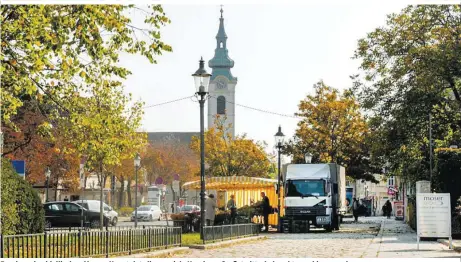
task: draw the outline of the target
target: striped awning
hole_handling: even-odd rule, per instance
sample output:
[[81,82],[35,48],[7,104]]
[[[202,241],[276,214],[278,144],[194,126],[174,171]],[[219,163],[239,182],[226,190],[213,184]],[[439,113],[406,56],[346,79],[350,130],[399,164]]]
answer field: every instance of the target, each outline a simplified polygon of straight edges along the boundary
[[[278,180],[273,179],[259,178],[255,177],[235,176],[231,176],[227,177],[208,177],[205,181],[207,190],[219,190],[240,189],[259,188],[274,187]],[[200,189],[200,181],[194,181],[190,182],[183,183],[183,189]]]

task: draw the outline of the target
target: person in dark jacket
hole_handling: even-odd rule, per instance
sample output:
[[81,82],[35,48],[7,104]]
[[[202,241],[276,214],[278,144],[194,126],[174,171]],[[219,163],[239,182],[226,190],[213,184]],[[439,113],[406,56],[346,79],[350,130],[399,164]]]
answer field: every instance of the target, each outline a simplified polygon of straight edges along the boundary
[[262,205],[264,221],[265,232],[268,232],[269,230],[269,218],[268,220],[269,215],[271,212],[271,208],[270,204],[269,199],[265,194],[264,192],[261,192],[262,201]]
[[359,201],[354,196],[353,201],[353,205],[352,205],[354,220],[356,222],[358,222],[359,211],[360,207]]
[[236,214],[237,216],[237,210],[235,200],[235,196],[231,194],[230,199],[227,204],[227,207],[230,211],[231,224],[235,224]]
[[392,205],[389,200],[387,200],[383,208],[383,214],[384,212],[386,217],[387,215],[388,220],[391,216],[392,210]]

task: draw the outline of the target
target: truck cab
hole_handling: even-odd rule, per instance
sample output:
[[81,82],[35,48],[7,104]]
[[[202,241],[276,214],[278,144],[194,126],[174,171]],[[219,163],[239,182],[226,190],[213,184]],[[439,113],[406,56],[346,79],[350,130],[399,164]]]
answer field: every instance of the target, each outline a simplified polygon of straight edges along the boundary
[[300,232],[309,231],[312,226],[326,229],[327,231],[338,230],[343,213],[345,213],[345,168],[335,164],[289,164],[286,173],[284,180],[284,200],[285,214],[282,220],[282,228],[283,232]]

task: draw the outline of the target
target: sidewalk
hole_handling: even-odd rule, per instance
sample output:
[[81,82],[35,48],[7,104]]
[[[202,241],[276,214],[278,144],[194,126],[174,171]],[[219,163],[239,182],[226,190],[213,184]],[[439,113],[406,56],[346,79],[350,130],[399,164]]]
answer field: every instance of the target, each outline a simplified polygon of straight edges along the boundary
[[461,254],[449,249],[448,247],[436,241],[420,241],[419,250],[417,248],[417,241],[416,232],[403,222],[392,219],[383,219],[382,226],[380,232],[370,245],[367,251],[364,255],[366,257],[391,258],[426,258],[445,257],[460,258]]

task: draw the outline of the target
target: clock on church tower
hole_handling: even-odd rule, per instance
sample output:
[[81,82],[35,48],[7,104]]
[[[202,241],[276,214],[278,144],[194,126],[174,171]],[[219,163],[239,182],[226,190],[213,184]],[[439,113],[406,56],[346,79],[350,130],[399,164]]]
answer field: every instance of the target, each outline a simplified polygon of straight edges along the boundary
[[208,128],[215,127],[215,120],[217,115],[225,115],[226,119],[225,126],[231,126],[226,132],[230,132],[231,136],[235,138],[235,89],[237,82],[237,78],[232,75],[231,70],[234,66],[234,61],[228,56],[227,41],[227,36],[225,32],[224,25],[223,11],[221,7],[221,14],[218,32],[216,36],[216,45],[214,57],[209,62],[209,67],[212,68],[212,74],[210,84],[210,99],[208,99]]

